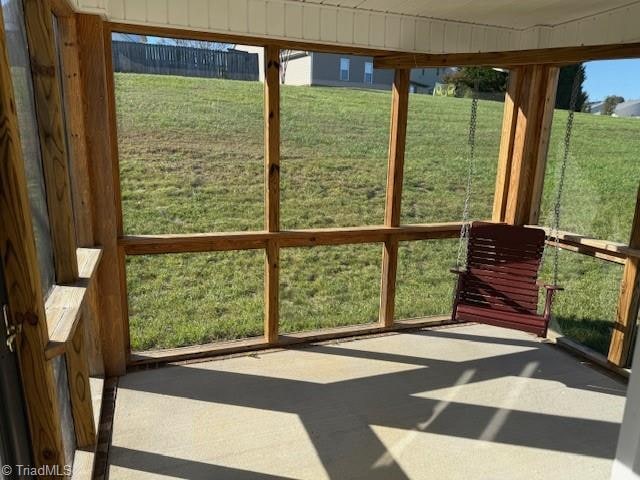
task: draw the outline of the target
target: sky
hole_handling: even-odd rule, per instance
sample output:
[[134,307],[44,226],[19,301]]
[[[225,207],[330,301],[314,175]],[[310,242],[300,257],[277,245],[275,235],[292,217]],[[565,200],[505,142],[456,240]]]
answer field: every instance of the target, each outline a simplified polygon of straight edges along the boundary
[[633,60],[616,60],[589,62],[585,64],[586,70],[586,79],[583,86],[589,97],[590,101],[602,100],[609,95],[619,95],[625,98],[625,100],[640,99],[640,60],[635,59]]

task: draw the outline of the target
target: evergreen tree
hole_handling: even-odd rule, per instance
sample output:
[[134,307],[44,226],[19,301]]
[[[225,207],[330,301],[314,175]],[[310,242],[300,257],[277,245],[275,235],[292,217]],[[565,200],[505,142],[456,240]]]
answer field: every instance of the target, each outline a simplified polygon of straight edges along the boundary
[[585,107],[588,97],[588,95],[584,92],[583,87],[586,76],[585,69],[583,64],[567,65],[560,69],[556,99],[556,108],[567,110],[569,109],[574,79],[578,73],[582,74],[582,81],[579,87],[578,95],[576,101],[576,111],[582,111]]

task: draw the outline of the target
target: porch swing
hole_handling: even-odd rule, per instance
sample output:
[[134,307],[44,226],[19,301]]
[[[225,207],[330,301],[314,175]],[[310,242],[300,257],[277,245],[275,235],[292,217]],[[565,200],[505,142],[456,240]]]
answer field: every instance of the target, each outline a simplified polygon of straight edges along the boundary
[[[457,277],[457,286],[454,295],[452,317],[453,321],[470,321],[519,330],[546,337],[551,316],[554,293],[563,289],[558,286],[559,231],[562,194],[564,184],[578,90],[581,82],[579,73],[574,80],[564,139],[562,162],[554,208],[552,228],[550,237],[555,240],[552,284],[544,284],[538,281],[539,272],[544,261],[546,233],[543,229],[484,222],[469,223],[469,212],[475,157],[475,135],[477,123],[477,83],[472,101],[468,142],[468,174],[456,268],[451,270]],[[540,287],[546,290],[544,311],[541,315],[537,311]]]

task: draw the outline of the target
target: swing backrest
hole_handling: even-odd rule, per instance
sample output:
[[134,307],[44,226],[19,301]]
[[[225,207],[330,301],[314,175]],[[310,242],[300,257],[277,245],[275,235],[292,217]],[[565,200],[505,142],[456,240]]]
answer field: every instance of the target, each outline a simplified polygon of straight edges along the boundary
[[481,222],[474,222],[469,231],[469,241],[467,253],[467,272],[462,276],[458,296],[458,302],[465,305],[515,313],[535,315],[537,311],[539,289],[537,280],[545,243],[545,232],[539,229]]

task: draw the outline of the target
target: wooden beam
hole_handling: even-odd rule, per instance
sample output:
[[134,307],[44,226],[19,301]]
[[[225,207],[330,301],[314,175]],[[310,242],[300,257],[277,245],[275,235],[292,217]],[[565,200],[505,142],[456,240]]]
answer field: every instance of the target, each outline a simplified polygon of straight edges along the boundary
[[84,95],[84,108],[88,155],[90,159],[90,179],[95,211],[100,213],[100,221],[96,221],[94,227],[95,242],[103,247],[103,257],[98,274],[99,290],[100,329],[105,366],[105,375],[110,376],[124,375],[126,368],[126,322],[123,314],[120,263],[118,251],[118,233],[121,224],[118,207],[119,201],[118,195],[119,187],[115,180],[118,174],[114,169],[112,146],[112,121],[109,113],[113,106],[109,99],[108,78],[112,73],[107,71],[106,60],[104,23],[100,17],[92,15],[78,15],[76,19],[81,76]]
[[482,66],[505,67],[538,64],[552,64],[557,65],[578,63],[596,60],[635,58],[640,57],[640,43],[629,43],[625,44],[616,44],[570,47],[506,51],[496,52],[488,52],[436,54],[391,53],[374,58],[374,68],[417,68],[467,66]]
[[538,224],[539,220],[546,169],[551,131],[555,109],[557,89],[560,69],[556,66],[549,66],[546,72],[544,100],[537,151],[537,159],[536,161],[530,202],[528,224]]
[[342,245],[384,242],[391,238],[397,241],[409,241],[457,238],[461,227],[460,221],[428,224],[404,225],[397,227],[374,226],[301,230],[289,230],[277,232],[249,232],[194,234],[175,234],[128,236],[121,237],[119,241],[126,255],[138,255],[203,252],[258,249],[266,248],[269,241],[276,240],[280,248],[301,247],[309,247],[321,245]]
[[[556,68],[543,65],[531,65],[522,68],[523,81],[522,90],[522,100],[519,104],[513,145],[509,185],[504,221],[511,224],[520,225],[528,224],[533,211],[539,211],[533,200],[536,193],[536,181],[543,182],[546,154],[542,155],[546,150],[550,129],[544,130],[545,120],[545,114],[549,115],[548,104],[545,100],[550,98],[548,92],[556,88],[550,83],[554,80],[557,85],[557,75],[553,75],[551,70]],[[541,196],[541,184],[539,192]]]
[[[270,232],[278,232],[280,228],[280,48],[273,46],[267,46],[264,50],[264,108],[265,174],[265,231]],[[267,343],[277,342],[279,321],[279,243],[272,239],[267,242],[265,261],[264,315],[264,333]]]
[[[408,110],[410,74],[410,69],[397,69],[395,72],[392,93],[391,119],[389,144],[385,210],[384,223],[385,227],[399,227],[401,217],[401,204]],[[389,237],[385,242],[383,249],[381,288],[379,318],[380,324],[386,327],[392,326],[394,321],[395,294],[398,254],[398,239]]]
[[77,243],[79,247],[94,247],[93,222],[93,202],[91,192],[89,169],[89,160],[85,128],[83,102],[83,84],[81,79],[79,53],[75,15],[58,17],[59,35],[61,54],[61,62],[64,68],[62,74],[64,93],[64,104],[68,126],[69,154],[75,227]]
[[[632,248],[626,244],[607,240],[598,239],[574,233],[563,231],[555,232],[562,244],[575,245],[615,256],[623,259],[630,258],[640,258],[640,248]],[[530,226],[533,228],[539,228],[544,229],[549,239],[552,228],[533,225]]]
[[88,357],[85,341],[85,319],[81,318],[78,327],[73,335],[66,351],[66,360],[69,389],[77,448],[83,448],[91,447],[96,444],[96,428],[93,410]]
[[[617,366],[624,367],[629,366],[631,359],[631,352],[636,332],[637,322],[640,305],[640,258],[628,258],[625,263],[616,313],[616,320],[613,331],[608,355],[608,359]],[[640,188],[639,186],[636,202],[629,243],[629,248],[640,249]]]
[[[219,356],[237,355],[258,350],[273,349],[274,345],[266,342],[263,338],[259,337],[237,341],[219,342],[209,344],[139,352],[132,353],[129,364],[134,370],[138,367],[149,368],[146,366],[162,364],[169,362],[179,362]],[[339,327],[281,335],[278,339],[277,347],[288,347],[296,345],[321,342],[344,338],[353,338],[365,335],[373,335],[395,331],[415,330],[420,328],[446,326],[461,323],[452,321],[449,316],[434,316],[396,322],[391,329],[375,324]]]
[[505,97],[501,138],[497,170],[492,219],[495,222],[504,222],[508,195],[508,190],[511,173],[511,165],[518,113],[522,96],[523,73],[521,67],[510,70],[507,91]]
[[[87,307],[89,293],[93,286],[101,256],[101,249],[78,249],[79,266],[80,277],[74,284],[61,286],[57,285],[52,289],[45,303],[45,310],[49,334],[49,341],[45,349],[45,357],[49,359],[65,353],[69,344],[77,329],[81,316],[87,317],[93,312]],[[88,321],[85,326],[91,326]],[[92,339],[91,345],[96,341]]]
[[8,314],[10,324],[17,329],[16,345],[29,428],[34,466],[56,466],[62,471],[65,462],[62,437],[60,412],[53,369],[44,356],[44,348],[48,341],[48,334],[31,216],[27,191],[27,184],[20,142],[10,66],[8,58],[3,16],[0,8],[0,152],[0,243],[0,257],[7,292]]
[[57,69],[57,55],[53,27],[53,18],[49,0],[25,0],[23,4],[32,75],[45,184],[57,283],[62,284],[74,282],[77,277],[76,243],[68,159],[66,144],[62,101]]

